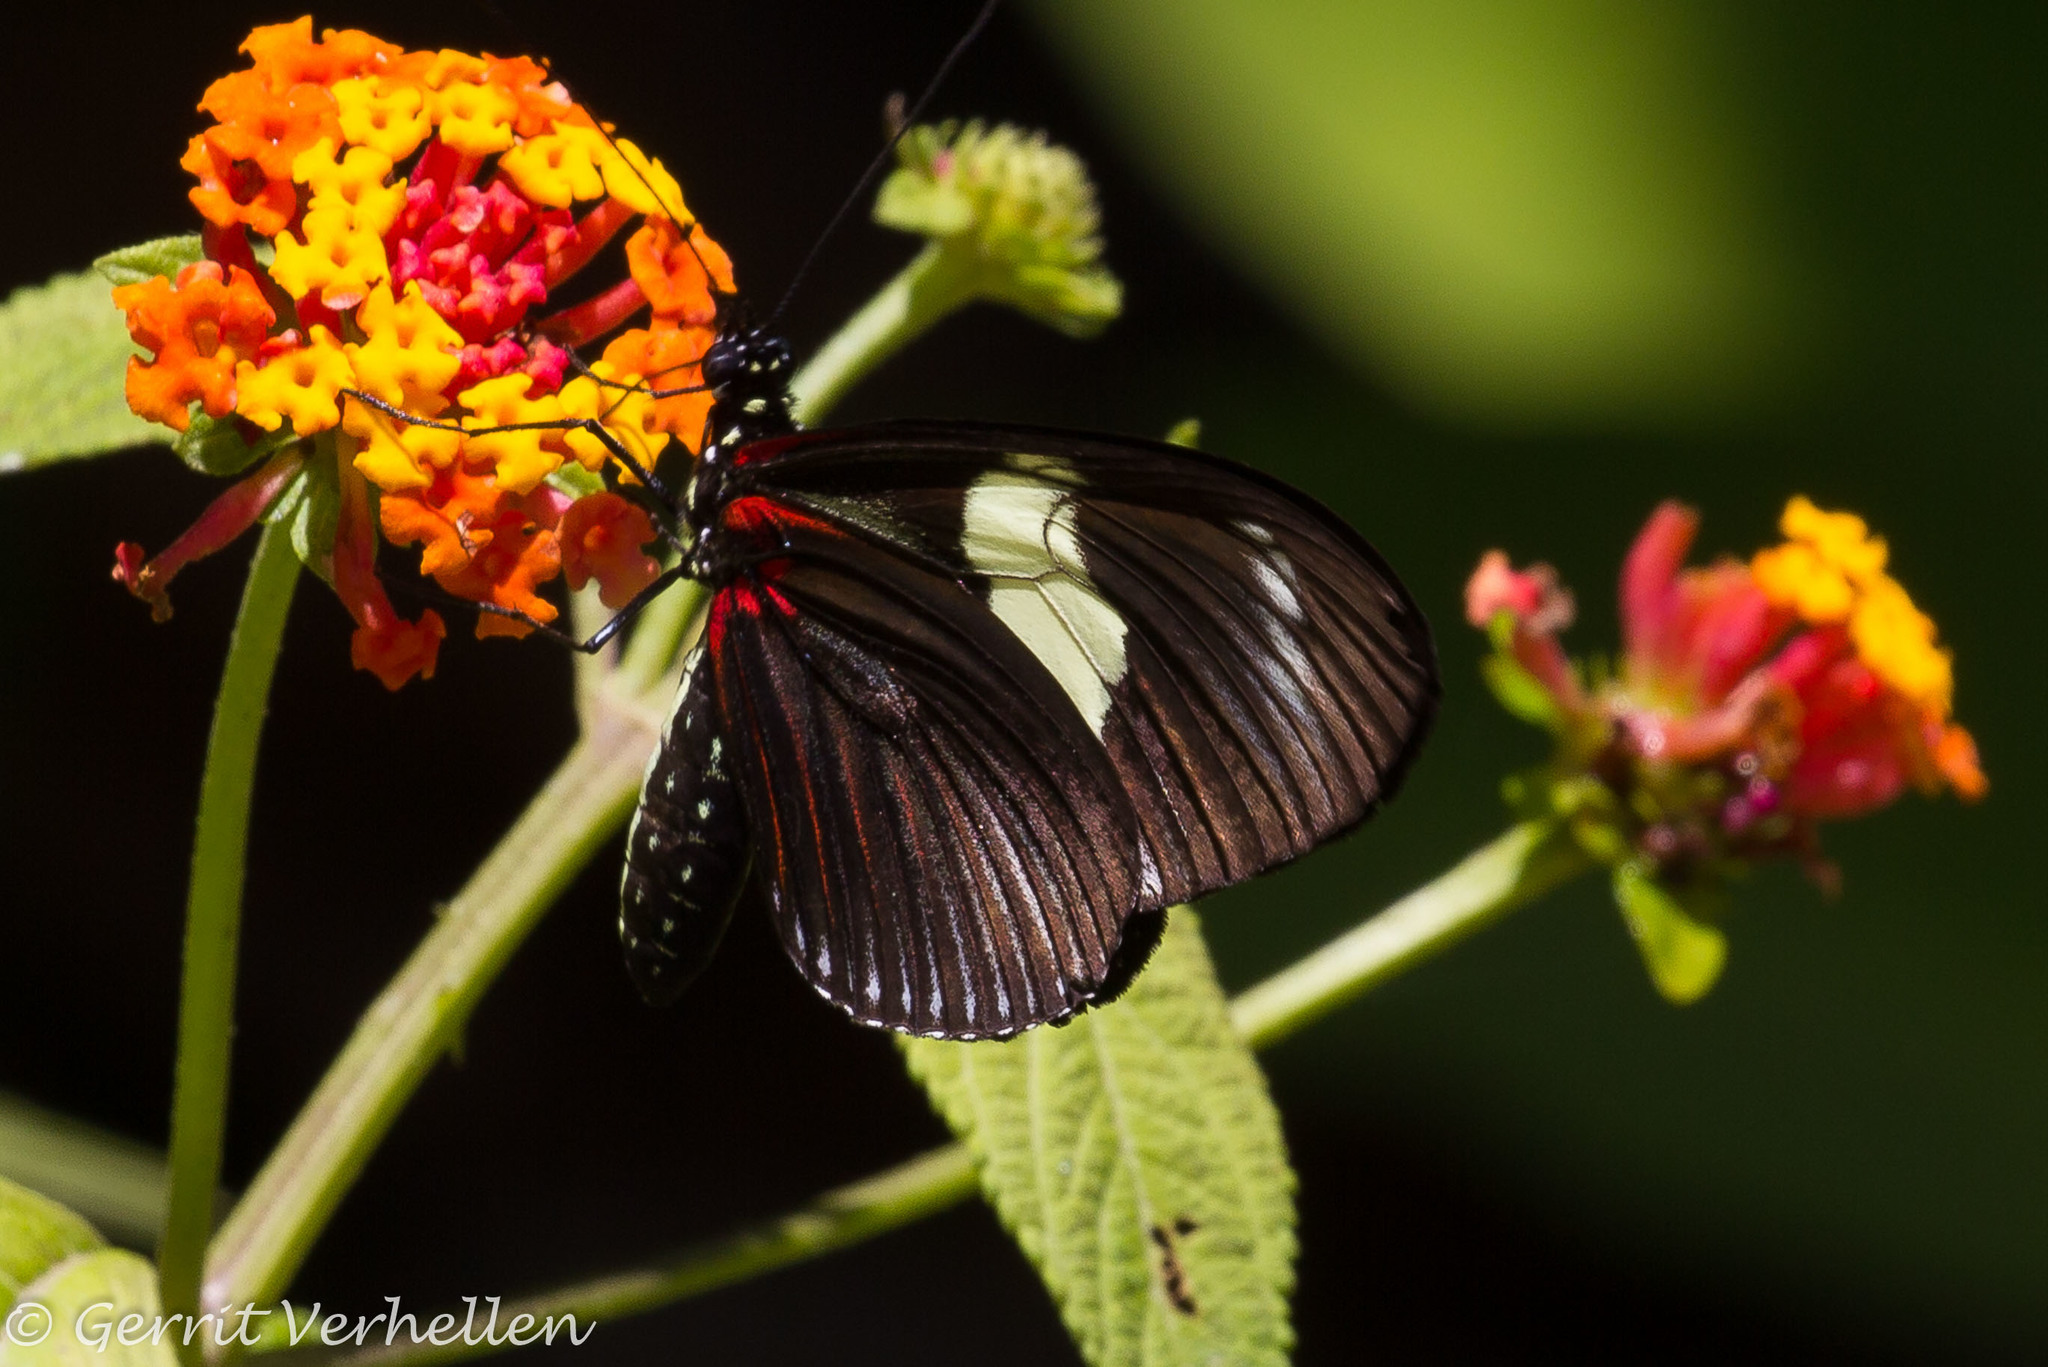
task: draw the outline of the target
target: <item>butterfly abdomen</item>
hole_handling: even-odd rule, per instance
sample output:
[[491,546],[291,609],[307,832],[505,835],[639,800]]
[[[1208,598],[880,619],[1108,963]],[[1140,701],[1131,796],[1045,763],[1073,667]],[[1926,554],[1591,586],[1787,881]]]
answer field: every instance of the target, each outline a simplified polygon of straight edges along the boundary
[[751,843],[711,688],[711,673],[700,652],[690,659],[674,710],[647,773],[629,838],[621,895],[620,933],[629,969],[644,998],[655,1005],[674,1000],[704,968],[718,947],[746,881],[751,859]]

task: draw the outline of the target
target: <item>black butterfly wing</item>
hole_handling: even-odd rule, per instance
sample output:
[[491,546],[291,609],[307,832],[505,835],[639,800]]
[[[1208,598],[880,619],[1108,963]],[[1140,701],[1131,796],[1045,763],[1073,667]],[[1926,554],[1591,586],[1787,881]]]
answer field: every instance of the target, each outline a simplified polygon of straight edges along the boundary
[[999,1036],[1071,1015],[1128,976],[1125,924],[1136,902],[1136,823],[1118,775],[1054,681],[967,588],[865,541],[786,517],[756,503],[726,510],[748,539],[769,535],[789,553],[740,572],[713,600],[706,637],[719,705],[773,917],[792,960],[822,994],[862,1021],[951,1038]]
[[847,539],[966,588],[1058,685],[1110,760],[1138,828],[1136,914],[1246,879],[1350,828],[1396,790],[1432,719],[1440,689],[1427,623],[1389,568],[1355,530],[1307,496],[1244,466],[1164,444],[1029,428],[907,422],[804,435],[745,449],[735,475],[738,485]]

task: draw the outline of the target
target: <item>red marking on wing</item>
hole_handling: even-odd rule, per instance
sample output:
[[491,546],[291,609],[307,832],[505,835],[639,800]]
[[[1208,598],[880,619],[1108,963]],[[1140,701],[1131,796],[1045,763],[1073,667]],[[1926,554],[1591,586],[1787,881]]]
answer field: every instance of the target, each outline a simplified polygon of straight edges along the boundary
[[731,456],[731,463],[736,466],[771,457],[804,440],[800,433],[787,436],[772,438],[748,444],[737,449]]
[[795,510],[769,497],[750,494],[734,500],[721,511],[720,520],[722,529],[743,536],[757,538],[778,537],[789,531],[802,530],[831,535],[842,535],[831,523]]

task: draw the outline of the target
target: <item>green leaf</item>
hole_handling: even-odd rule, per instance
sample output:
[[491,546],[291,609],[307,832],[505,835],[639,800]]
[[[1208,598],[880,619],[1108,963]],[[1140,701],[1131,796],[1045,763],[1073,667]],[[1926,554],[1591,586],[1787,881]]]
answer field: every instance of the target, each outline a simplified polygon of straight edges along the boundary
[[1169,444],[1192,449],[1199,449],[1201,438],[1201,422],[1199,418],[1191,416],[1178,421],[1165,435],[1164,440]]
[[340,493],[332,449],[325,441],[318,444],[262,517],[265,524],[289,526],[293,547],[306,567],[324,580],[331,580],[331,561],[340,504]]
[[133,284],[160,276],[174,278],[183,267],[203,260],[202,239],[196,234],[162,238],[115,250],[96,259],[93,264],[95,270],[113,286]]
[[204,474],[223,477],[236,474],[297,437],[286,428],[261,436],[253,445],[243,437],[240,424],[232,416],[215,419],[201,411],[192,415],[189,428],[172,442],[173,450],[190,467]]
[[1554,732],[1562,729],[1563,719],[1553,694],[1510,654],[1499,652],[1482,658],[1480,667],[1485,682],[1504,710],[1521,720]]
[[54,461],[169,440],[169,430],[136,417],[129,409],[124,392],[125,363],[136,353],[121,313],[112,306],[106,281],[92,271],[56,277],[44,285],[20,288],[0,304],[0,474],[37,467]]
[[[0,1367],[177,1367],[173,1345],[186,1326],[176,1321],[154,1342],[150,1341],[162,1313],[155,1271],[147,1261],[130,1252],[108,1249],[81,1253],[61,1263],[23,1290],[8,1327],[11,1332],[0,1339]],[[193,1343],[234,1335],[232,1321],[222,1334],[218,1325],[202,1322]],[[119,1341],[124,1331],[131,1343]]]
[[546,482],[573,499],[579,499],[596,493],[605,491],[607,487],[602,476],[575,462],[566,462],[546,476]]
[[1699,999],[1714,985],[1724,965],[1727,949],[1724,934],[1692,917],[1674,896],[1632,860],[1615,868],[1613,876],[1614,894],[1628,928],[1642,954],[1651,977],[1659,992],[1675,1005],[1687,1005]]
[[23,1289],[67,1257],[105,1247],[105,1242],[87,1221],[58,1203],[0,1177],[0,1315],[9,1310]]
[[1292,1184],[1277,1115],[1251,1051],[1233,1029],[1192,909],[1180,907],[1150,964],[1123,998],[1059,1028],[1037,1028],[1012,1041],[965,1044],[928,1040],[902,1041],[912,1072],[977,1157],[984,1193],[1042,1275],[1085,1358],[1097,1367],[1227,1363],[1235,1367],[1285,1364],[1292,1338],[1287,1305],[1295,1250]]

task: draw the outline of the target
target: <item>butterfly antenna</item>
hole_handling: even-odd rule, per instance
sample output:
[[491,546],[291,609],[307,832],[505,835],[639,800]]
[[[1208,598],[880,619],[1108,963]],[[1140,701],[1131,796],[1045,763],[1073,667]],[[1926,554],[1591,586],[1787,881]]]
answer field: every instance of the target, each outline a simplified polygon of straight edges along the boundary
[[767,326],[771,331],[781,319],[793,297],[825,245],[875,180],[891,161],[903,136],[914,125],[950,72],[989,23],[1001,0],[987,0],[976,17],[942,62],[916,101],[896,123],[893,132],[812,245],[768,320]]

